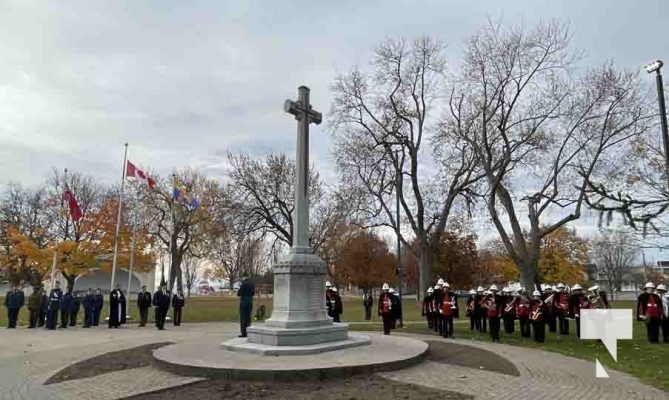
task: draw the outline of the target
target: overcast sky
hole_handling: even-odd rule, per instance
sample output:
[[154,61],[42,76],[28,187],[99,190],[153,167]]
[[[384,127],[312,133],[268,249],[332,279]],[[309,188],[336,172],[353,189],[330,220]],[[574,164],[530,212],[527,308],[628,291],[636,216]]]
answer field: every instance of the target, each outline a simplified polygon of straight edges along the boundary
[[[619,66],[639,68],[658,57],[669,61],[666,0],[626,1],[452,1],[236,1],[52,1],[0,0],[0,186],[14,180],[30,186],[42,182],[54,167],[90,172],[106,183],[120,180],[124,142],[130,142],[129,158],[140,167],[149,167],[164,175],[183,166],[197,167],[212,176],[222,176],[225,152],[240,150],[257,154],[283,151],[294,154],[296,121],[282,111],[283,100],[297,96],[297,87],[303,84],[312,88],[311,101],[327,121],[331,95],[329,87],[337,73],[370,62],[372,47],[387,37],[430,35],[446,42],[448,62],[457,66],[463,42],[485,24],[488,16],[502,19],[504,23],[532,25],[543,19],[558,18],[571,20],[575,45],[587,52],[586,64],[612,60]],[[330,184],[336,178],[329,137],[323,126],[312,129],[311,160]]]

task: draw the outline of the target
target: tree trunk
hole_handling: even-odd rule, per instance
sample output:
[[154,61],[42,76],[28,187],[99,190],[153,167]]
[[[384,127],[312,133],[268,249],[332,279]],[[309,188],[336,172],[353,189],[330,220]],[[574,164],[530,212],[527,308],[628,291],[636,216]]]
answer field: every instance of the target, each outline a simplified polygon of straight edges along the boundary
[[518,266],[520,271],[521,277],[521,282],[527,291],[531,293],[535,290],[540,290],[540,282],[538,274],[538,267],[537,263],[527,262]]
[[421,252],[419,266],[419,286],[417,296],[418,301],[422,301],[429,286],[429,280],[431,276],[432,272],[433,256],[431,249],[427,241],[421,241]]
[[172,254],[170,274],[169,281],[169,286],[170,290],[174,291],[175,287],[175,280],[176,282],[176,289],[182,289],[182,275],[181,266],[182,256],[176,252]]
[[68,292],[72,292],[74,288],[75,280],[76,279],[78,275],[76,274],[68,274],[63,272],[62,274],[65,279],[67,283],[66,291]]

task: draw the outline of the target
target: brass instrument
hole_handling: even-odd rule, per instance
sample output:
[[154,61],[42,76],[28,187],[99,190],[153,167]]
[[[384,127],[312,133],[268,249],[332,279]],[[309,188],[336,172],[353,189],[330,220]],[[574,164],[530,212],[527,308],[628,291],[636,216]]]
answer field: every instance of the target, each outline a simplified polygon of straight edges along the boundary
[[537,320],[541,317],[543,316],[543,311],[541,307],[538,308],[530,313],[530,318],[532,321],[536,321]]
[[511,303],[510,303],[505,307],[504,312],[508,314],[509,313],[511,313],[514,309],[514,305],[518,297],[514,297],[514,298]]
[[555,294],[556,293],[553,293],[547,297],[543,302],[546,305],[552,305]]

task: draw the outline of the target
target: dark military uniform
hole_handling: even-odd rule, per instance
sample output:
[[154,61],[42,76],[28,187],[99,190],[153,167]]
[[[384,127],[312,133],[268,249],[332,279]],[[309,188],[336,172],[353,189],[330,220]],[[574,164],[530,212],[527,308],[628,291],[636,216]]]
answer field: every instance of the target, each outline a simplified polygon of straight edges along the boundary
[[178,293],[173,295],[172,301],[173,315],[173,322],[174,326],[180,326],[182,318],[182,310],[185,305],[185,299],[183,295]]
[[58,314],[60,310],[61,304],[63,300],[63,291],[59,288],[55,288],[50,291],[48,299],[48,306],[46,327],[50,330],[55,330],[57,326],[58,320]]
[[138,294],[137,304],[140,316],[140,322],[139,326],[145,326],[147,322],[148,318],[148,311],[150,307],[151,309],[152,303],[152,296],[150,292],[146,291]]
[[29,321],[29,328],[33,328],[37,327],[39,320],[40,314],[42,307],[42,296],[41,291],[36,287],[33,292],[28,299]]
[[21,308],[25,303],[25,296],[22,290],[15,288],[8,292],[5,298],[5,305],[7,309],[8,321],[8,328],[16,328],[19,313]]
[[251,324],[251,318],[253,307],[253,297],[255,294],[255,285],[247,278],[242,281],[242,283],[236,295],[240,298],[239,308],[240,320],[240,337],[247,337],[247,329]]

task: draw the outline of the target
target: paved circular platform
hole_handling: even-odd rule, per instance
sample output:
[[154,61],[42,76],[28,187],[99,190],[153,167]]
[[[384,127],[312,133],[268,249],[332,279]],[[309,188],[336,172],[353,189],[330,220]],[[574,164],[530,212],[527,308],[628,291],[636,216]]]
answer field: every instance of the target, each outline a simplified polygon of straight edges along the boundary
[[319,379],[346,376],[363,372],[367,373],[398,370],[417,364],[424,360],[428,349],[428,344],[421,340],[398,336],[388,336],[372,334],[368,345],[308,355],[291,355],[269,356],[229,350],[222,348],[220,340],[207,339],[184,342],[163,347],[153,352],[154,366],[162,370],[184,376],[214,378],[260,380],[292,380]]

